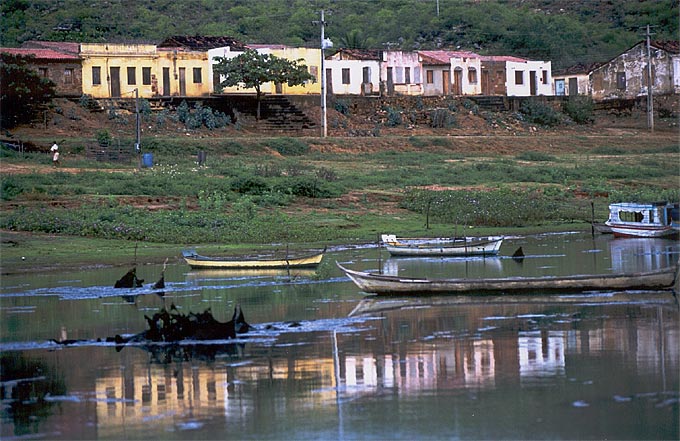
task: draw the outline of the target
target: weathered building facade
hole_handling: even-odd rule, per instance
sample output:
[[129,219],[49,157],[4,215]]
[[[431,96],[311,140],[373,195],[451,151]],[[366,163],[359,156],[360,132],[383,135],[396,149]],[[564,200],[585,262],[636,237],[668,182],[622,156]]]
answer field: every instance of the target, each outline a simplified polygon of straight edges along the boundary
[[380,51],[374,50],[341,49],[325,60],[324,66],[326,70],[327,94],[367,96],[380,93],[381,78],[380,73]]
[[78,43],[55,43],[47,42],[43,45],[38,42],[31,41],[21,48],[0,48],[1,52],[27,57],[31,57],[30,67],[36,71],[42,77],[51,80],[55,85],[55,91],[57,95],[63,96],[78,97],[82,95],[82,75],[81,60],[78,54]]
[[[648,54],[646,42],[642,41],[616,57],[593,70],[590,75],[590,83],[592,98],[596,101],[615,99],[632,99],[648,94]],[[652,77],[652,94],[673,94],[676,89],[676,80],[674,60],[680,51],[679,41],[656,41],[651,43],[650,54]]]

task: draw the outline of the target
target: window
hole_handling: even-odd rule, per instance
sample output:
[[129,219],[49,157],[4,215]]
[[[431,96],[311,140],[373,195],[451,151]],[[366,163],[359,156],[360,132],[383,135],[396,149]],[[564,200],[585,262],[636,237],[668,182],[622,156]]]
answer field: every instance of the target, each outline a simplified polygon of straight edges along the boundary
[[626,76],[625,72],[617,72],[616,75],[617,89],[624,90],[626,89]]
[[350,69],[348,68],[342,68],[342,84],[350,84]]
[[319,74],[319,70],[318,66],[309,66],[309,73],[314,77],[317,82],[320,81]]
[[149,67],[143,67],[142,70],[142,84],[145,85],[151,85],[151,68]]
[[523,76],[524,72],[522,71],[515,71],[515,83],[516,85],[520,85],[524,84],[524,81]]
[[136,68],[134,67],[127,67],[127,84],[130,85],[136,85]]
[[545,70],[543,70],[542,73],[542,84],[548,84],[548,72]]
[[421,83],[420,68],[416,66],[414,69],[414,76],[413,80],[414,84],[417,84]]
[[434,82],[434,74],[433,70],[427,70],[426,73],[426,83],[431,84],[435,83]]
[[72,68],[66,68],[64,71],[64,84],[73,84],[73,77],[74,69]]
[[38,67],[39,75],[44,78],[48,78],[48,69],[43,67],[39,68]]
[[201,68],[193,68],[193,82],[194,84],[198,84],[202,83],[202,75]]
[[92,69],[92,85],[101,85],[101,67],[99,66],[93,66]]
[[363,67],[362,72],[363,83],[366,84],[370,83],[370,68],[368,67]]
[[404,70],[404,77],[405,75],[404,81],[406,84],[410,84],[411,82],[411,74],[410,67],[405,67]]
[[475,68],[474,67],[470,67],[469,69],[468,67],[468,83],[471,84],[477,84],[477,72]]

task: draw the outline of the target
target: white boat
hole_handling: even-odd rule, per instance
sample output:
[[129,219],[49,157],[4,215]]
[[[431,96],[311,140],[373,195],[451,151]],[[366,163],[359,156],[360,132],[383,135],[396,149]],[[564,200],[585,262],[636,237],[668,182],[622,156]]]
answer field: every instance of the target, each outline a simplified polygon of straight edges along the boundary
[[473,237],[431,238],[398,238],[396,235],[384,234],[380,237],[388,252],[393,256],[430,257],[437,256],[492,256],[497,255],[503,241],[503,236]]
[[657,202],[657,203],[625,203],[615,203],[609,205],[610,212],[609,219],[604,223],[611,228],[611,230],[615,237],[644,237],[648,238],[661,237],[667,237],[677,235],[679,231],[678,224],[678,203]]

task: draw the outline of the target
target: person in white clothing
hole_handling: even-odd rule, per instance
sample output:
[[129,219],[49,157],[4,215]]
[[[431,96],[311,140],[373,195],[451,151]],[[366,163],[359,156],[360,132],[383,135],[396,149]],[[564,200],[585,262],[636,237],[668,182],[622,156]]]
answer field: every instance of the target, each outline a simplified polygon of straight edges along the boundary
[[59,163],[59,153],[58,149],[59,149],[58,145],[55,140],[52,146],[50,150],[50,151],[53,155],[53,165],[58,167]]

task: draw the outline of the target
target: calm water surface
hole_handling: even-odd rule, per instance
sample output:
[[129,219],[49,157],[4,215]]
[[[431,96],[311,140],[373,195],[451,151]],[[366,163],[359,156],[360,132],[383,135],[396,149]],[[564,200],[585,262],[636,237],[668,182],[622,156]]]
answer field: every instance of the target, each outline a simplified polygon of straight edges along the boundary
[[[336,260],[350,267],[403,275],[432,277],[572,274],[647,270],[675,264],[680,254],[677,241],[616,239],[579,234],[556,234],[506,239],[499,258],[394,259],[372,247],[336,248],[327,254],[318,273],[299,271],[292,274],[212,271],[193,271],[181,263],[167,267],[165,294],[161,296],[149,289],[115,290],[111,287],[125,270],[120,268],[2,277],[0,296],[2,439],[534,439],[679,439],[680,330],[678,303],[671,293],[594,293],[578,296],[548,296],[474,299],[449,296],[418,298],[377,298],[363,294],[335,268]],[[115,346],[96,339],[140,332],[146,328],[144,317],[172,304],[182,312],[211,310],[218,320],[229,320],[237,303],[256,330],[234,341],[217,341],[202,345]],[[152,284],[160,275],[161,265],[138,266],[138,274]],[[509,257],[520,245],[527,257],[520,264]],[[63,348],[50,340],[83,340]]]

